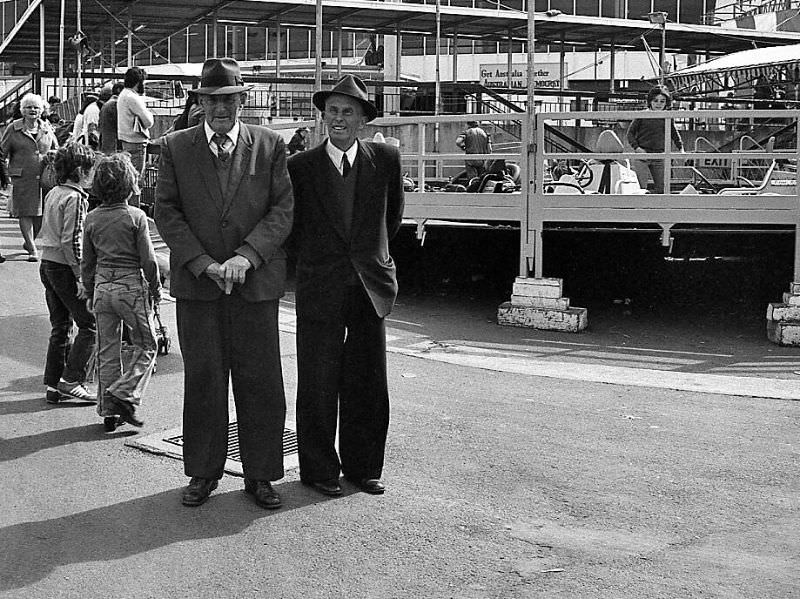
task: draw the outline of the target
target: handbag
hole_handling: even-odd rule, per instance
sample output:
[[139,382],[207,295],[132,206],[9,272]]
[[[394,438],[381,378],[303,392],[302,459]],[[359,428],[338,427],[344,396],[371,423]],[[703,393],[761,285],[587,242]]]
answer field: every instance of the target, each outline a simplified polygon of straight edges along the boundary
[[13,218],[17,218],[16,210],[13,198],[14,197],[12,185],[8,185],[6,189],[3,193],[7,194],[7,204],[6,206],[9,217]]
[[58,185],[58,179],[57,172],[55,168],[55,159],[56,151],[50,150],[45,154],[40,163],[41,168],[39,181],[41,189],[46,193]]

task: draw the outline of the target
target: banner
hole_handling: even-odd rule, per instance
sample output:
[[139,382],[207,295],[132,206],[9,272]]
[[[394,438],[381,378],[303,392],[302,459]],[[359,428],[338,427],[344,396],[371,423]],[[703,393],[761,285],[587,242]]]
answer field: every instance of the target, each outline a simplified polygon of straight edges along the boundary
[[[534,75],[536,89],[560,89],[560,74],[559,63],[554,62],[536,63]],[[498,64],[480,64],[480,83],[487,87],[508,87],[508,63]],[[511,80],[511,87],[522,90],[527,89],[527,63],[516,63],[512,65]],[[568,83],[565,81],[565,89]]]

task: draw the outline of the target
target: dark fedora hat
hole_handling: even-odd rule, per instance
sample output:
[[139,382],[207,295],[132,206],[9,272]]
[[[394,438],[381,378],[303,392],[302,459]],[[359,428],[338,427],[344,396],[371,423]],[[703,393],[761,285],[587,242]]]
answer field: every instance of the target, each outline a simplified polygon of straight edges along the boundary
[[211,58],[206,60],[203,65],[201,75],[200,87],[191,90],[194,94],[211,95],[224,95],[244,92],[252,88],[252,86],[245,86],[242,78],[239,65],[233,58],[222,57],[224,58]]
[[363,108],[368,122],[377,117],[377,108],[368,100],[368,93],[365,85],[361,79],[351,74],[347,74],[342,77],[334,86],[330,91],[319,91],[313,94],[312,99],[313,103],[320,111],[324,111],[326,99],[335,94],[351,97],[359,101]]

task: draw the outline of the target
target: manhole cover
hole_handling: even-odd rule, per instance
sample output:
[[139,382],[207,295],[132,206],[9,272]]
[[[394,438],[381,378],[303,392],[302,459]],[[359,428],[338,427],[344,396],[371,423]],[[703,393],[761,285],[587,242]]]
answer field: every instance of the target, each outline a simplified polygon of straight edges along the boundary
[[[238,434],[237,421],[229,422],[228,429],[227,458],[229,459],[241,462]],[[288,428],[284,428],[283,435],[283,455],[286,456],[297,453],[297,436],[296,431]],[[171,436],[163,439],[164,442],[183,447],[183,434],[179,435]]]

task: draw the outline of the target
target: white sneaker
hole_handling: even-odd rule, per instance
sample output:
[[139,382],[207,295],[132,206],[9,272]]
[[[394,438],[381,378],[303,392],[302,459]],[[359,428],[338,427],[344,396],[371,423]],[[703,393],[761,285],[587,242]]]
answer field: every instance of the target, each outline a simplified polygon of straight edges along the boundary
[[96,403],[96,396],[90,393],[81,382],[76,382],[72,383],[61,380],[56,387],[62,399],[77,399],[81,401]]

